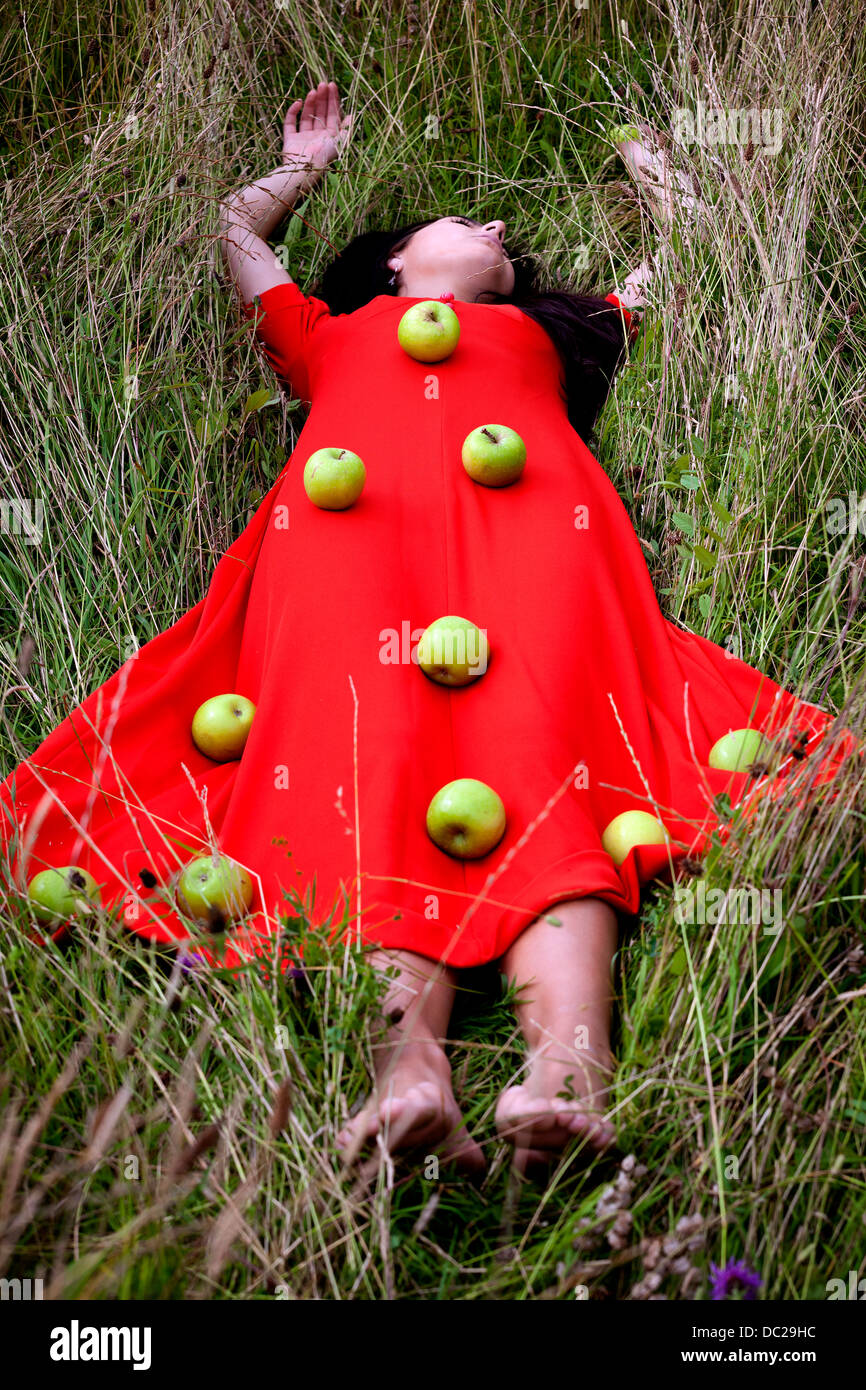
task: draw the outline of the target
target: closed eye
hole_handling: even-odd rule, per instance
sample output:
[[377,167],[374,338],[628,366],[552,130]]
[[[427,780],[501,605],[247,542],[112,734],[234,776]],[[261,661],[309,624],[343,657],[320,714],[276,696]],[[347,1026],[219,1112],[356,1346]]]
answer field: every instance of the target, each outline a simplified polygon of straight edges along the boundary
[[454,216],[449,219],[463,225],[471,227],[471,226],[478,225],[470,219],[459,216]]

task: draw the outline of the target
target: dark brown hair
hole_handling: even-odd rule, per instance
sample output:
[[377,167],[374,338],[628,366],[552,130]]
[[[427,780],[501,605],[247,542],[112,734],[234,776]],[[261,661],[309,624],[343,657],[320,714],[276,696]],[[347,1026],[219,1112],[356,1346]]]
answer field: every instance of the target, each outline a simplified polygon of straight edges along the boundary
[[[601,297],[539,288],[539,271],[532,257],[518,249],[505,246],[516,275],[511,295],[490,294],[485,302],[513,304],[545,329],[558,351],[563,369],[562,391],[571,424],[583,440],[587,440],[627,346],[621,312]],[[388,261],[418,230],[440,219],[432,218],[387,231],[370,231],[354,237],[325,268],[311,293],[325,302],[334,314],[351,313],[378,295],[397,295]]]

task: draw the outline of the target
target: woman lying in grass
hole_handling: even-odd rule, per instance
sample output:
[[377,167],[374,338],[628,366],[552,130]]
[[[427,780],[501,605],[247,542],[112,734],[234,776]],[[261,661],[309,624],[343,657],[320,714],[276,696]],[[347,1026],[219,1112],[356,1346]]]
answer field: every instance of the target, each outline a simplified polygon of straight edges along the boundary
[[[336,85],[321,83],[287,113],[281,167],[223,203],[220,231],[227,267],[276,371],[310,410],[294,452],[244,532],[218,564],[206,599],[84,702],[17,773],[18,810],[36,805],[55,777],[58,789],[28,845],[36,864],[76,863],[124,893],[134,873],[145,886],[170,880],[162,825],[183,826],[186,851],[197,842],[242,865],[251,890],[227,940],[239,959],[274,933],[287,897],[317,925],[330,926],[336,897],[349,930],[388,978],[373,1098],[340,1135],[347,1158],[378,1134],[390,1148],[432,1147],[470,1172],[485,1163],[457,1108],[444,1046],[460,970],[495,960],[518,989],[517,1015],[528,1047],[525,1067],[497,1102],[496,1123],[522,1170],[556,1156],[573,1140],[600,1152],[616,1138],[604,1104],[613,1064],[610,1046],[611,970],[620,914],[637,912],[642,887],[706,845],[720,792],[741,799],[753,777],[778,770],[822,739],[830,718],[706,639],[678,628],[662,616],[637,537],[618,494],[585,442],[626,347],[650,268],[644,264],[607,298],[539,290],[531,264],[508,244],[504,220],[453,213],[354,238],[305,295],[265,240],[347,143]],[[233,757],[212,756],[190,737],[190,717],[203,700],[230,690],[256,707],[246,738]],[[94,796],[91,772],[110,715],[111,771],[138,800]],[[186,934],[184,921],[149,908],[137,930],[172,941]],[[643,180],[659,165],[654,152],[630,141],[629,166]]]

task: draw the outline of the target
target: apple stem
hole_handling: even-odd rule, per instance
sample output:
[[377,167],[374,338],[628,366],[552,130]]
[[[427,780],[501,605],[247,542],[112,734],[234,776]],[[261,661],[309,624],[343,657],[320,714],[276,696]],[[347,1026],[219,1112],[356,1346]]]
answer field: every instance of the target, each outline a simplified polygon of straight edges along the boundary
[[494,443],[494,444],[498,442],[497,436],[493,435],[487,427],[483,427],[481,433],[483,434]]

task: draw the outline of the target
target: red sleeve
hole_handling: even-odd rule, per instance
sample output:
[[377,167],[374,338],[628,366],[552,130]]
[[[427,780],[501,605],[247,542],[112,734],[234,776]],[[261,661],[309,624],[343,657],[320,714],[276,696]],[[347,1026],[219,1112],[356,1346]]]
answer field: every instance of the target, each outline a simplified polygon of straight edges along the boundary
[[[256,332],[265,349],[265,353],[277,375],[289,383],[294,397],[306,402],[311,400],[310,368],[313,346],[317,347],[323,326],[330,321],[330,309],[324,301],[304,294],[295,282],[275,285],[258,296],[260,304],[256,321]],[[254,300],[243,305],[244,316],[249,319],[254,317],[256,305]]]
[[624,319],[626,331],[628,335],[629,344],[633,343],[638,333],[638,322],[632,322],[633,312],[623,306],[615,293],[610,293],[605,297],[606,301],[610,303],[622,313]]
[[610,293],[605,297],[607,302],[609,302],[616,307],[620,308],[625,320],[626,328],[630,328],[631,324],[631,311],[622,306],[618,298],[615,293]]

